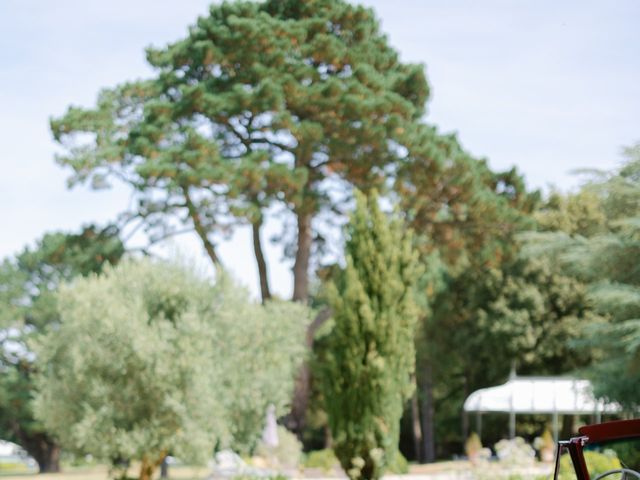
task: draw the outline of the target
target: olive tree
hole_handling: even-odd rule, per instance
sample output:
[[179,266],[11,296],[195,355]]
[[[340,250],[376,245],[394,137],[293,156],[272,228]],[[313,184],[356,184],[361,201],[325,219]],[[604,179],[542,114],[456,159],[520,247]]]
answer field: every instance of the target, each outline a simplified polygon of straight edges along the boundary
[[42,338],[36,347],[41,372],[37,380],[39,391],[35,403],[36,414],[49,431],[53,432],[67,448],[113,462],[124,459],[141,461],[140,480],[148,480],[169,451],[185,460],[199,462],[211,455],[216,445],[251,445],[259,435],[267,405],[274,404],[282,413],[293,387],[293,373],[302,359],[307,313],[304,306],[274,303],[265,307],[250,302],[245,293],[226,278],[214,285],[182,266],[146,260],[125,262],[102,275],[80,279],[61,289],[58,299],[61,323]]

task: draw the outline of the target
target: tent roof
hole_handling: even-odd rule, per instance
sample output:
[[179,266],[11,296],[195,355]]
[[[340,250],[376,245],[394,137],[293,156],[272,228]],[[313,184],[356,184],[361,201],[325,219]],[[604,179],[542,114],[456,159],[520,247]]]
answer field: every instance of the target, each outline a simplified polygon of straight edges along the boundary
[[611,413],[620,411],[620,405],[598,401],[593,396],[591,383],[587,380],[564,377],[519,377],[515,376],[506,383],[499,386],[481,389],[474,392],[467,398],[464,404],[464,410],[468,412],[490,412],[539,413],[582,414],[599,412],[604,413]]

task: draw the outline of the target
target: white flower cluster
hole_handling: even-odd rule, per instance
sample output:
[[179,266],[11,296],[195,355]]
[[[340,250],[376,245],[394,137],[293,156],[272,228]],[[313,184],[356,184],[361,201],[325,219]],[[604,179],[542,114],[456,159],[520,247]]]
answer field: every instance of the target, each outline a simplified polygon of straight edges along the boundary
[[525,465],[533,463],[535,459],[535,451],[522,437],[516,437],[510,440],[504,439],[495,444],[495,450],[500,462],[519,465]]

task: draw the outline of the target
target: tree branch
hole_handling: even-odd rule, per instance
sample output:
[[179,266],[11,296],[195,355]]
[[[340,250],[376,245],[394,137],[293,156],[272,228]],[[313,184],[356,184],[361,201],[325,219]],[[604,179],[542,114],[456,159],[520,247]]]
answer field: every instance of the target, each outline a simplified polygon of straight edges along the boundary
[[308,347],[311,348],[313,347],[315,334],[328,319],[332,316],[333,312],[330,307],[325,307],[318,312],[314,319],[307,328],[306,335],[306,342]]
[[206,228],[205,228],[199,213],[192,200],[189,191],[189,187],[183,187],[182,188],[184,195],[189,216],[193,223],[195,231],[202,240],[204,248],[215,267],[223,266],[216,253],[214,245],[208,238]]

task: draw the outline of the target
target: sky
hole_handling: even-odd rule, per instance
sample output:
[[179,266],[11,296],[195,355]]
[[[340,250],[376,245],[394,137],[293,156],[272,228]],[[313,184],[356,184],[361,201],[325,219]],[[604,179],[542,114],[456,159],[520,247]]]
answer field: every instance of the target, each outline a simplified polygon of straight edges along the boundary
[[[424,64],[432,91],[426,120],[444,132],[456,132],[464,147],[478,157],[487,158],[491,167],[500,170],[516,166],[525,176],[528,187],[548,190],[552,185],[565,191],[577,187],[579,180],[572,172],[580,168],[613,168],[621,164],[621,147],[640,141],[640,28],[640,3],[636,0],[597,1],[585,0],[366,0],[359,2],[374,8],[390,41],[404,61]],[[0,234],[0,258],[14,254],[50,230],[76,230],[84,223],[110,221],[128,205],[129,193],[123,188],[92,193],[87,187],[66,188],[68,173],[54,162],[56,148],[48,128],[49,117],[61,115],[69,105],[92,106],[100,89],[152,74],[144,59],[144,47],[160,46],[183,37],[196,18],[207,13],[209,0],[0,0]],[[224,264],[256,295],[259,290],[249,231],[244,229],[219,247]],[[282,260],[282,252],[274,245],[267,245],[272,290],[287,298],[291,291],[291,263]],[[202,249],[194,237],[186,235],[165,244],[160,250],[202,259]],[[264,235],[265,240],[279,230],[272,221]]]

